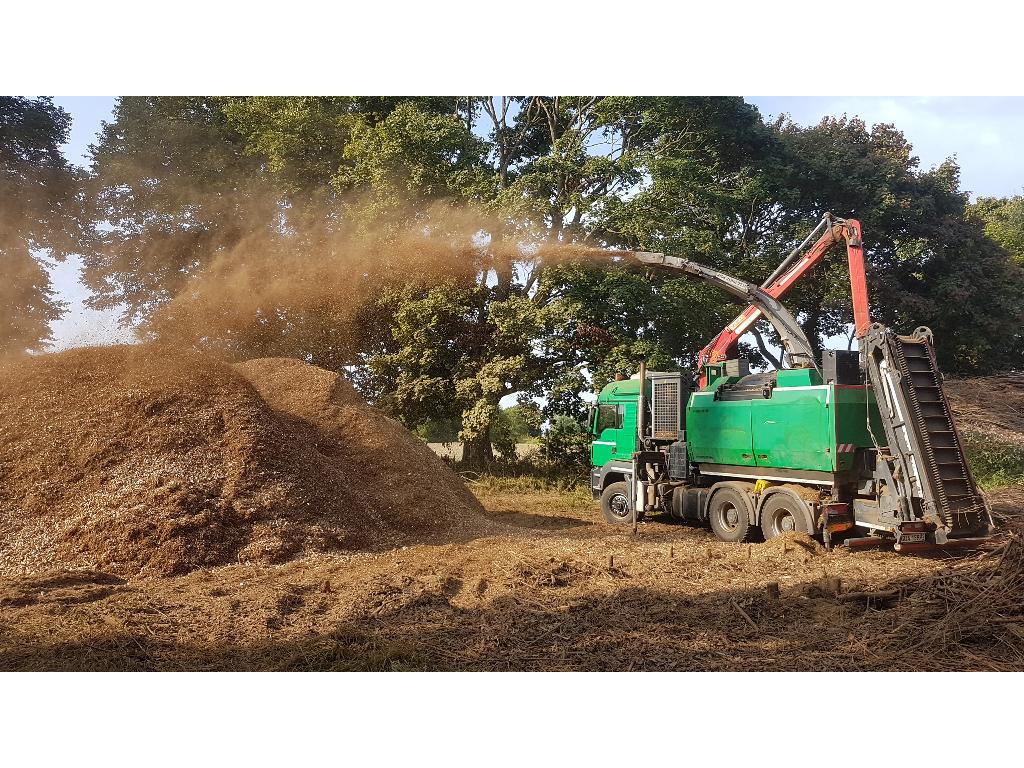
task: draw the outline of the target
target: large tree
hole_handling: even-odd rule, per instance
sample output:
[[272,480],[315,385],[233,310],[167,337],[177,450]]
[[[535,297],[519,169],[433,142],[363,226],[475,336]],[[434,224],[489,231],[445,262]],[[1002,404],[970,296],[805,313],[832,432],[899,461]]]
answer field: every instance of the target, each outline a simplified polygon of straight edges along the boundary
[[67,141],[71,117],[48,98],[0,97],[0,261],[3,265],[3,278],[0,282],[0,354],[34,351],[44,348],[51,338],[50,323],[61,316],[66,306],[55,297],[44,259],[62,260],[80,247],[88,230],[82,226],[79,190],[79,173],[66,160],[59,147]]
[[[940,364],[947,372],[968,374],[1019,363],[1020,343],[995,329],[1003,324],[1017,329],[1024,317],[1012,297],[1022,287],[1020,272],[968,214],[968,195],[959,186],[959,169],[952,159],[923,172],[909,142],[895,126],[883,124],[869,128],[861,119],[827,118],[817,125],[804,129],[782,119],[776,126],[783,141],[784,177],[791,191],[774,233],[794,237],[825,212],[860,219],[864,226],[872,316],[904,333],[925,324],[934,330]],[[836,249],[825,268],[801,283],[788,301],[805,311],[802,321],[809,337],[816,340],[841,333],[852,320],[847,272],[841,249]]]
[[[354,228],[336,182],[354,139],[402,103],[402,99],[305,97],[301,98],[125,97],[118,100],[113,121],[105,125],[92,152],[93,215],[103,232],[85,258],[85,280],[94,293],[90,303],[97,308],[123,306],[123,320],[147,335],[198,341],[242,358],[272,354],[298,356],[333,369],[353,363],[361,348],[360,327],[350,311],[338,312],[326,289],[297,306],[285,283],[315,279],[308,268],[315,255],[327,263],[338,257],[339,232]],[[447,110],[454,99],[422,99],[435,110]],[[338,293],[352,287],[339,284]]]
[[983,224],[986,234],[994,241],[1007,250],[1017,263],[1024,266],[1024,196],[1017,195],[1009,198],[982,197],[969,207],[969,214]]
[[[590,239],[612,246],[669,252],[754,279],[764,275],[764,266],[754,262],[754,224],[747,214],[773,199],[768,176],[762,167],[777,141],[754,108],[739,98],[671,97],[628,97],[607,100],[632,154],[632,185],[619,194],[603,198],[597,215],[591,218]],[[623,265],[609,269],[607,264],[581,263],[562,268],[567,294],[579,304],[582,331],[577,338],[582,360],[592,372],[594,386],[600,386],[616,373],[634,372],[639,358],[661,368],[692,367],[696,354],[739,308],[722,292],[686,277],[651,280],[642,272]]]
[[[1020,359],[1019,344],[998,345],[997,319],[1019,319],[1010,297],[1021,281],[1003,251],[969,215],[954,163],[924,172],[898,130],[839,117],[805,129],[784,119],[770,125],[739,98],[522,96],[518,97],[255,97],[122,100],[94,150],[95,200],[105,234],[86,264],[98,305],[126,303],[129,319],[148,319],[148,333],[178,335],[243,356],[286,353],[350,372],[367,396],[412,426],[430,422],[460,423],[468,460],[485,464],[502,397],[544,395],[549,417],[581,412],[580,390],[632,369],[642,357],[658,367],[683,367],[739,307],[715,289],[684,278],[652,282],[644,272],[595,256],[590,247],[626,247],[682,254],[753,280],[761,280],[825,211],[865,221],[874,313],[904,331],[924,322],[935,327],[945,367],[963,372]],[[837,254],[787,298],[816,342],[842,331],[851,319],[844,260]]]
[[[404,280],[380,298],[378,313],[394,317],[367,356],[366,385],[390,409],[414,420],[456,415],[461,418],[464,460],[476,465],[491,459],[491,428],[499,416],[499,400],[508,395],[547,395],[551,409],[576,396],[585,384],[572,334],[576,324],[576,307],[565,298],[562,285],[545,265],[553,243],[586,239],[590,213],[619,185],[628,185],[633,166],[624,141],[602,156],[589,151],[598,136],[612,137],[616,130],[598,98],[469,98],[448,115],[424,115],[416,104],[399,105],[384,121],[357,134],[335,183],[343,190],[358,191],[375,218],[406,209],[409,199],[444,198],[480,211],[463,233],[467,247],[455,252],[465,267],[451,279],[431,272],[419,280]],[[435,226],[448,229],[444,216]]]
[[[645,248],[665,247],[759,282],[826,212],[863,221],[873,316],[903,332],[927,324],[935,331],[941,364],[950,372],[965,373],[1020,364],[1020,347],[1013,332],[996,333],[996,326],[1019,328],[1021,313],[1012,297],[1021,287],[1019,272],[967,212],[967,195],[959,189],[959,170],[952,160],[924,172],[904,135],[892,125],[868,126],[858,118],[826,118],[815,126],[801,127],[784,117],[759,131],[755,120],[745,142],[733,139],[723,157],[739,158],[739,165],[719,166],[717,183],[696,173],[677,174],[672,151],[655,164],[649,188],[621,205],[619,217],[632,222],[633,241]],[[816,344],[847,332],[852,316],[847,268],[841,248],[835,248],[815,271],[809,274],[788,293],[784,301],[797,312],[808,337]],[[707,209],[706,227],[695,227],[683,212]],[[1013,231],[1004,223],[1010,212],[992,215],[989,231]],[[694,206],[693,200],[719,200],[719,207]],[[777,337],[762,323],[762,330],[777,343]],[[696,191],[687,191],[688,180],[695,181]],[[684,153],[679,162],[686,164],[691,155]]]
[[244,139],[231,128],[215,97],[121,97],[116,104],[113,121],[104,124],[96,144],[91,149],[93,218],[102,225],[97,241],[84,258],[84,282],[92,290],[91,306],[101,309],[123,307],[123,321],[134,324],[149,317],[153,310],[177,295],[190,278],[205,269],[218,254],[232,248],[255,229],[272,228],[276,201],[259,179],[260,161],[246,153]]
[[[655,166],[671,152],[695,170],[689,177],[677,166],[678,188],[685,188],[693,201],[678,226],[692,228],[694,240],[704,237],[709,221],[724,209],[722,198],[750,151],[734,149],[735,138],[742,135],[745,148],[760,139],[747,133],[765,130],[741,100],[537,96],[469,100],[466,130],[485,136],[485,156],[463,175],[462,198],[485,208],[492,216],[480,225],[487,237],[476,251],[477,270],[464,284],[427,284],[397,299],[396,322],[367,367],[383,398],[398,412],[428,414],[431,408],[453,404],[461,410],[466,457],[478,463],[489,459],[489,434],[502,397],[512,394],[545,396],[547,416],[581,413],[580,391],[632,367],[641,356],[666,367],[691,359],[703,330],[725,318],[726,298],[682,280],[657,293],[643,277],[601,258],[594,265],[564,258],[573,243],[588,246],[636,245],[616,227],[633,221],[619,215],[622,202],[642,191]],[[380,144],[393,152],[405,143],[399,134],[382,134]],[[740,113],[748,121],[737,128],[734,118]],[[416,167],[411,156],[401,164]]]

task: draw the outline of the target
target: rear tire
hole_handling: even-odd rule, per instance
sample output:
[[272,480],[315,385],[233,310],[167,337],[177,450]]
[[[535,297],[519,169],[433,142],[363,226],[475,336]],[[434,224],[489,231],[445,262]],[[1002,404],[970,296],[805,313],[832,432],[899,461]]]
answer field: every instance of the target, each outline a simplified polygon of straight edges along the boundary
[[749,520],[748,506],[743,494],[739,489],[726,487],[716,491],[711,500],[709,508],[709,519],[712,531],[722,541],[733,543],[741,543],[747,539],[752,529]]
[[[633,519],[629,500],[627,483],[622,481],[609,484],[601,494],[601,509],[607,523],[618,525],[631,524]],[[636,519],[640,519],[642,515],[638,514]]]
[[811,534],[811,530],[809,526],[809,514],[805,503],[794,494],[784,491],[780,491],[771,495],[765,502],[761,512],[760,527],[766,541],[785,533],[796,532]]

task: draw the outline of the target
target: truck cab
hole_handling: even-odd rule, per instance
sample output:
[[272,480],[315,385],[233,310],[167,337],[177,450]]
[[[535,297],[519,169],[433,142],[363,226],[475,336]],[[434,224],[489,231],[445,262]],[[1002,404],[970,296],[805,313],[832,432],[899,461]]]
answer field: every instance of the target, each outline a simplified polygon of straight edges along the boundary
[[597,404],[592,411],[591,432],[594,437],[591,446],[591,458],[593,467],[602,467],[613,461],[630,461],[636,449],[637,439],[637,412],[640,380],[619,380],[609,384],[600,393]]
[[[639,445],[640,430],[646,435],[652,432],[663,440],[675,441],[681,438],[682,415],[689,388],[680,372],[646,372],[644,390],[641,398],[641,380],[639,375],[629,379],[618,379],[605,386],[599,394],[597,404],[590,409],[589,428],[594,439],[591,444],[591,486],[595,500],[601,500],[606,519],[614,523],[631,521],[636,496],[634,464],[646,446]],[[637,418],[643,408],[643,422]],[[656,400],[662,407],[651,407]]]

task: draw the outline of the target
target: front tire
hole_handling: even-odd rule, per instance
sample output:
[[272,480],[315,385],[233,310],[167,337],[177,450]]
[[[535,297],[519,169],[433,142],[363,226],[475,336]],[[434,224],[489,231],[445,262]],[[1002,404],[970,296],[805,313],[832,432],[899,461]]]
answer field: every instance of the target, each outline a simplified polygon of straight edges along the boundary
[[617,525],[630,524],[633,519],[629,499],[627,482],[622,481],[609,484],[601,494],[601,508],[606,522]]
[[741,543],[747,539],[751,531],[747,502],[740,490],[733,488],[722,488],[712,497],[709,509],[709,519],[713,533],[722,541],[733,543]]

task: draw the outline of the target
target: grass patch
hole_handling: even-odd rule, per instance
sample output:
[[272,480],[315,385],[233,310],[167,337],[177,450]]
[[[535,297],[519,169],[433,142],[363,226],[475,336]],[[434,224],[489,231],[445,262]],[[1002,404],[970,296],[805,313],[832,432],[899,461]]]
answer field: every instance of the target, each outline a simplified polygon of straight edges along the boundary
[[484,469],[475,469],[467,466],[461,462],[448,462],[454,471],[464,478],[468,483],[497,491],[553,491],[569,493],[580,491],[586,494],[590,494],[590,484],[589,463],[586,467],[566,466],[546,461],[537,455],[526,458],[514,460],[500,459],[493,462]]
[[589,484],[571,476],[564,477],[530,474],[506,475],[487,472],[480,474],[464,472],[463,476],[473,491],[494,494],[519,494],[543,492],[553,492],[586,501],[592,500]]
[[[592,500],[588,474],[542,464],[536,461],[521,460],[513,462],[498,461],[482,472],[469,470],[454,464],[454,468],[474,490],[490,494],[552,492],[566,494],[580,500]],[[984,490],[1005,487],[1024,487],[1024,446],[1010,441],[998,439],[979,431],[966,429],[961,432],[969,464],[976,480]]]
[[980,432],[965,430],[962,434],[969,463],[976,481],[986,490],[1009,486],[1024,487],[1024,447],[1012,442],[995,439]]

